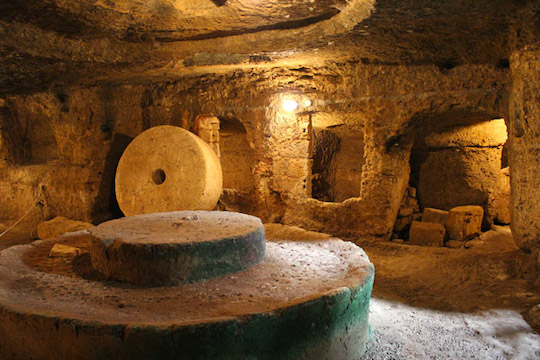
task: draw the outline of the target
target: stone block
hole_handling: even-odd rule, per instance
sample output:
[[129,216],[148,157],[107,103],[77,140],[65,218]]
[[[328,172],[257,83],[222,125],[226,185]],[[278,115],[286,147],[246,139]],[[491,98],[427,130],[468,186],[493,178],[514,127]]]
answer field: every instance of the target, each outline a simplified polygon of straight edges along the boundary
[[462,206],[456,207],[450,210],[446,224],[446,228],[449,234],[450,239],[455,240],[463,241],[471,239],[481,233],[481,228],[484,212],[483,207],[471,205],[472,206]]
[[89,230],[78,230],[80,231],[70,232],[66,233],[60,236],[61,241],[78,241],[78,242],[87,244],[90,247],[91,237]]
[[463,246],[463,242],[454,240],[450,240],[446,242],[445,246],[449,248],[454,248],[452,249],[461,248]]
[[409,237],[409,244],[427,246],[444,246],[444,242],[446,231],[444,225],[436,223],[422,222],[413,221],[410,228]]
[[449,210],[457,206],[477,205],[483,206],[499,186],[501,156],[503,148],[480,148],[468,147],[466,148],[451,148],[430,152],[420,168],[418,191],[418,196],[421,200],[422,207],[426,207]]
[[66,245],[60,244],[55,244],[52,248],[49,253],[49,257],[52,258],[73,258],[77,256],[81,253],[81,250],[78,248]]
[[469,249],[475,247],[479,247],[487,244],[486,241],[484,241],[479,239],[475,239],[473,240],[472,240],[464,242],[464,248]]
[[491,230],[507,235],[512,236],[512,232],[510,227],[508,226],[492,225],[491,228]]
[[39,239],[49,239],[56,238],[66,233],[89,229],[93,227],[92,224],[80,221],[71,220],[60,216],[50,220],[42,223],[38,225],[37,231]]
[[437,223],[444,225],[445,225],[448,218],[449,211],[432,208],[425,208],[423,213],[422,216],[422,222],[426,222]]

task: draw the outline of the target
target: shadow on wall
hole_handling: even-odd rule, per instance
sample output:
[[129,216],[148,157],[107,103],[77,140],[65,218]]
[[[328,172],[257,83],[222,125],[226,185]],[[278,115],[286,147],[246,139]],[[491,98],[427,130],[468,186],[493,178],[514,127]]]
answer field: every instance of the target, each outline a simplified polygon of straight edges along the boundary
[[110,149],[105,159],[105,164],[103,172],[101,175],[102,180],[98,191],[94,208],[92,210],[92,218],[98,220],[112,219],[119,218],[124,216],[117,203],[115,191],[115,176],[118,163],[124,151],[133,139],[132,137],[123,134],[115,133],[111,142]]

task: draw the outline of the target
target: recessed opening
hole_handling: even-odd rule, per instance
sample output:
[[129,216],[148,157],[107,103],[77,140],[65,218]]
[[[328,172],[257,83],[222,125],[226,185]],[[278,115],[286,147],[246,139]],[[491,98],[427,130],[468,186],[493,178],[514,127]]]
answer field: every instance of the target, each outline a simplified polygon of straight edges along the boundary
[[245,126],[238,119],[222,117],[221,119],[220,139],[221,153],[221,162],[223,173],[223,187],[240,191],[250,191],[254,186],[254,182],[252,174],[252,168],[255,161],[253,149],[250,147]]
[[342,202],[350,198],[355,198],[360,196],[362,176],[362,169],[365,162],[364,155],[364,137],[362,131],[346,126],[336,126],[318,127],[314,123],[312,140],[313,152],[312,179],[312,197],[319,200],[329,202]]
[[164,170],[160,169],[158,169],[154,171],[152,175],[152,179],[156,185],[160,185],[165,181],[166,177]]
[[507,130],[503,119],[489,119],[467,123],[452,127],[448,126],[418,132],[411,154],[411,172],[410,185],[418,190],[418,199],[421,210],[426,207],[447,210],[457,206],[472,205],[484,206],[486,227],[494,223],[509,224],[509,195],[510,191],[508,162],[506,153],[504,149],[507,137]]

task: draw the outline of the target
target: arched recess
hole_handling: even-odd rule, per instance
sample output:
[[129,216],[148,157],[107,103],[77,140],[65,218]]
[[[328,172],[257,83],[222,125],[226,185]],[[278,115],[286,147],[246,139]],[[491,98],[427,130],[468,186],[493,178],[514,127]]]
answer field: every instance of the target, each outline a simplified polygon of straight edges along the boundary
[[344,124],[329,114],[319,114],[313,117],[312,144],[313,163],[312,168],[312,197],[321,201],[334,202],[342,202],[347,199],[360,197],[362,177],[362,169],[365,162],[364,151],[364,135],[361,129]]
[[505,121],[481,114],[468,113],[448,113],[434,117],[417,128],[410,159],[411,169],[410,185],[416,188],[421,209],[428,207],[449,210],[455,206],[470,205],[484,206],[486,226],[495,222],[510,223],[508,210],[509,196],[508,168],[501,169],[504,163],[503,150],[508,137]]
[[223,186],[224,192],[221,200],[221,204],[225,209],[249,212],[252,206],[252,196],[255,184],[253,174],[253,167],[255,156],[249,141],[247,131],[243,123],[237,119],[230,117],[219,117],[220,122],[219,139],[220,157],[223,174]]
[[409,226],[413,220],[420,220],[422,211],[426,208],[449,210],[456,206],[477,205],[484,207],[484,230],[494,223],[506,225],[510,223],[509,202],[510,193],[509,172],[506,156],[505,145],[508,137],[505,121],[486,114],[469,111],[454,111],[444,113],[419,116],[411,121],[408,129],[414,141],[411,151],[409,188],[404,195],[394,228],[393,238],[407,238]]

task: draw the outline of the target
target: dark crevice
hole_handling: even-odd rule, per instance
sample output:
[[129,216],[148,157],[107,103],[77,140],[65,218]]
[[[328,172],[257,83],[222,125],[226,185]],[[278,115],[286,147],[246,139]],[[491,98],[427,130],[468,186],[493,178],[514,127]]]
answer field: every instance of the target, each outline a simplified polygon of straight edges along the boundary
[[81,21],[73,14],[66,10],[61,8],[53,2],[47,1],[42,2],[30,0],[10,0],[0,4],[0,19],[9,22],[15,22],[28,23],[47,31],[53,31],[69,37],[103,33],[104,30],[88,22]]
[[219,7],[225,5],[227,1],[228,0],[211,0],[215,5]]

